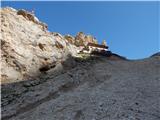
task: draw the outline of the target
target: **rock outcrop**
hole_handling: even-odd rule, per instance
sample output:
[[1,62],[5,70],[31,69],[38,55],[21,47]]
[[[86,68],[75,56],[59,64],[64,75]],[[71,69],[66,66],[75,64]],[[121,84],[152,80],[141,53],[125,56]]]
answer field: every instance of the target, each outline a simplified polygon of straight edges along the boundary
[[2,83],[13,82],[18,81],[23,79],[27,79],[30,77],[36,76],[40,74],[42,70],[48,70],[42,68],[46,68],[50,69],[51,68],[47,66],[57,66],[54,64],[56,64],[65,60],[68,55],[70,54],[74,56],[81,50],[80,46],[85,46],[89,43],[98,43],[96,39],[92,36],[90,35],[86,35],[82,32],[80,32],[74,37],[70,35],[61,36],[63,35],[54,32],[50,32],[46,29],[48,28],[47,24],[42,22],[31,12],[29,12],[23,9],[19,10],[16,10],[12,8],[9,7],[1,9],[1,46],[2,60],[2,64],[1,75]]
[[90,35],[86,35],[82,32],[80,32],[76,35],[75,40],[75,45],[78,46],[84,46],[88,44],[89,43],[98,43],[96,39],[92,36]]
[[72,36],[68,34],[69,35],[66,35],[64,36],[67,41],[72,44],[75,44],[75,38]]
[[[33,14],[24,10],[17,11],[17,10],[10,8],[1,9],[1,30],[2,36],[0,36],[1,42],[1,65],[2,63],[1,70],[2,82],[7,84],[2,84],[1,95],[1,102],[2,120],[160,120],[160,73],[159,75],[160,67],[160,58],[159,53],[154,54],[153,56],[145,59],[137,60],[128,60],[123,57],[113,53],[108,57],[104,56],[93,56],[89,54],[77,54],[78,48],[77,46],[85,45],[89,42],[97,42],[94,37],[85,34],[81,32],[74,37],[70,35],[63,36],[58,33],[48,31],[45,23],[40,22]],[[59,69],[63,69],[63,71],[59,71]]]
[[91,36],[92,35],[87,35],[82,32],[78,32],[76,36],[75,37],[70,35],[66,35],[64,36],[67,41],[72,44],[76,45],[77,47],[81,46],[85,46],[89,43],[93,43],[98,44],[98,42],[95,37]]
[[17,10],[7,7],[9,8],[4,8],[0,10],[1,14],[1,48],[1,57],[2,55],[1,62],[2,63],[1,70],[1,82],[4,83],[13,82],[17,81],[38,75],[41,71],[41,68],[43,68],[49,65],[50,66],[55,66],[51,64],[56,64],[60,62],[65,60],[68,54],[70,54],[75,55],[77,51],[77,47],[66,40],[63,36],[58,33],[52,33],[47,30],[47,26],[45,23],[41,22],[31,13],[24,10]]

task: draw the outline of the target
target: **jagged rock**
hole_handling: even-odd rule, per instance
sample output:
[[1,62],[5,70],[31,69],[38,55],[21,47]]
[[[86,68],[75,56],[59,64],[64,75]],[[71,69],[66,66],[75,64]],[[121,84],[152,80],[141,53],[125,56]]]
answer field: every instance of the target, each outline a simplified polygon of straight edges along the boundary
[[58,38],[63,39],[63,36],[60,34],[56,32],[51,32],[51,34],[53,34],[55,36],[60,37]]
[[92,43],[97,43],[97,41],[94,37],[90,35],[86,35],[85,38],[85,42],[86,40],[89,44],[89,42]]
[[86,35],[82,32],[81,32],[77,33],[77,34],[75,38],[75,45],[78,46],[85,46],[89,43],[98,43],[96,39],[94,37],[90,35]]
[[78,46],[85,46],[86,41],[85,40],[85,36],[83,32],[80,32],[76,35],[75,40],[75,45]]
[[48,27],[46,23],[40,22],[36,16],[34,16],[34,14],[27,11],[23,9],[17,11],[17,15],[21,15],[28,20],[29,20],[37,24],[42,26],[42,28],[44,31],[48,29]]
[[103,40],[102,43],[102,45],[107,46],[106,40]]
[[65,35],[64,37],[70,44],[74,44],[75,42],[75,38],[73,36],[69,35]]
[[1,49],[2,57],[1,61],[2,65],[1,73],[2,77],[2,83],[14,82],[20,80],[27,79],[27,76],[30,77],[38,75],[41,71],[39,69],[45,65],[46,66],[53,63],[63,59],[64,60],[68,54],[76,55],[77,49],[77,47],[72,44],[69,44],[67,40],[61,35],[59,33],[56,35],[51,33],[47,31],[46,25],[42,22],[41,22],[32,14],[24,10],[18,10],[18,11],[12,8],[6,7],[8,8],[3,8],[0,10],[1,14],[1,31],[2,35],[0,39],[1,39]]

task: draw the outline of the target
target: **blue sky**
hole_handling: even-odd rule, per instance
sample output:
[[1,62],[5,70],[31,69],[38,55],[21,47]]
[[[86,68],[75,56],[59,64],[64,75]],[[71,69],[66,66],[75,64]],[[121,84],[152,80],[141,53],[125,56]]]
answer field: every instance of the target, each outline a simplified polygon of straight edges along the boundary
[[159,51],[160,43],[160,33],[159,29],[160,25],[159,21],[160,19],[160,2],[128,2],[130,1],[122,2],[92,2],[52,2],[54,1],[46,2],[43,1],[39,2],[17,2],[2,2],[2,7],[9,6],[18,9],[26,9],[30,11],[34,9],[37,17],[42,21],[48,24],[49,28],[49,31],[62,33],[63,35],[66,34],[76,35],[77,32],[82,31],[86,33],[95,36],[98,40],[100,44],[103,39],[107,40],[107,42],[111,51],[131,59],[138,59],[147,57],[154,53]]

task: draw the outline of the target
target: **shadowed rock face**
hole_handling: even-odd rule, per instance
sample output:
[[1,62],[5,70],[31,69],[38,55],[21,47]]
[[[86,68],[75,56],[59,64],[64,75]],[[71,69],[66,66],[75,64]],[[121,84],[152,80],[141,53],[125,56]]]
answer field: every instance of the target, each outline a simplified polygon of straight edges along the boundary
[[90,35],[86,35],[82,32],[78,32],[76,36],[74,37],[70,35],[66,35],[64,36],[65,38],[68,42],[77,46],[85,46],[89,43],[93,43],[97,44],[98,42],[94,37]]

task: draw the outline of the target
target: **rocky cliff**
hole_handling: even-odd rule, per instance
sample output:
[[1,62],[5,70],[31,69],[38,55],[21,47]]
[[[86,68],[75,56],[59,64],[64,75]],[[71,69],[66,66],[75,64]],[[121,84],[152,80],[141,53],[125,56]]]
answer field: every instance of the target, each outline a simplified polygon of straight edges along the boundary
[[85,33],[78,33],[76,37],[68,36],[69,35],[63,36],[59,33],[49,32],[47,29],[47,25],[44,23],[40,21],[31,13],[27,11],[23,10],[17,10],[7,7],[9,8],[5,8],[1,9],[1,39],[1,54],[2,58],[1,61],[2,65],[1,70],[1,75],[2,83],[6,83],[18,81],[34,77],[38,75],[42,72],[51,68],[56,67],[57,64],[61,64],[67,57],[69,55],[73,56],[77,54],[78,49],[76,46],[87,42],[92,41],[94,40],[92,36],[87,36],[83,34]]
[[159,73],[160,69],[160,53],[155,54],[148,58],[139,60],[128,60],[116,54],[112,54],[110,57],[102,56],[92,56],[84,54],[77,55],[78,47],[79,46],[86,44],[86,41],[91,42],[96,42],[95,38],[89,35],[89,36],[81,32],[74,37],[70,35],[61,36],[61,34],[49,32],[45,23],[41,22],[32,14],[24,10],[18,11],[11,8],[5,8],[1,10],[1,20],[2,24],[1,31],[2,34],[1,38],[1,50],[2,56],[1,60],[2,66],[1,70],[2,78],[1,93],[2,97],[1,102],[2,120],[160,120],[160,77]]

